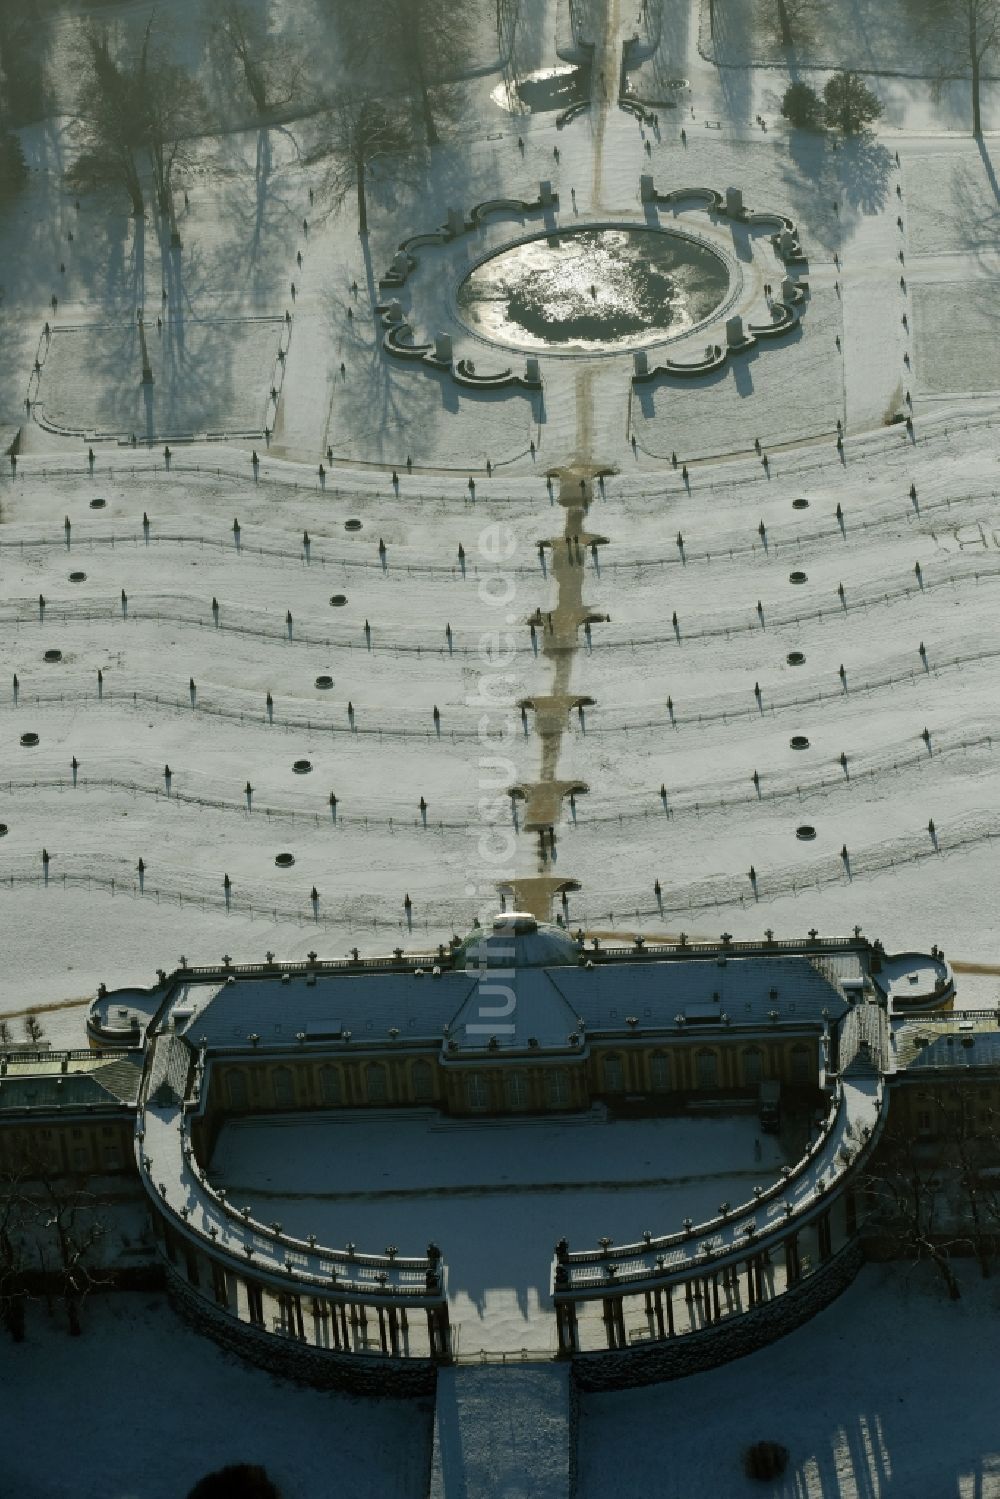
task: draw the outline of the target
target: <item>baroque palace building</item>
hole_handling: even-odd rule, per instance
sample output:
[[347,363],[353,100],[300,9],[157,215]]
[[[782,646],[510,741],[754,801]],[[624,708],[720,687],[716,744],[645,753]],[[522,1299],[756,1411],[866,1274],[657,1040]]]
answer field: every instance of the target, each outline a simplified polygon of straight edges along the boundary
[[940,1122],[927,1093],[993,1087],[1000,1074],[998,1015],[955,1012],[953,975],[941,952],[890,954],[863,936],[746,942],[605,945],[514,913],[430,955],[322,961],[177,969],[148,990],[100,991],[89,1012],[89,1052],[11,1052],[0,1064],[0,1153],[8,1164],[30,1151],[56,1171],[135,1173],[147,1200],[168,1291],[178,1309],[216,1339],[260,1364],[323,1385],[413,1393],[433,1387],[436,1366],[452,1358],[448,1308],[448,1251],[474,1253],[474,1246],[429,1244],[423,1255],[403,1258],[392,1246],[326,1245],[257,1221],[208,1179],[212,1150],[223,1122],[236,1116],[426,1107],[457,1118],[579,1112],[599,1102],[624,1113],[681,1113],[695,1101],[752,1105],[765,1082],[779,1082],[784,1102],[812,1124],[801,1158],[743,1204],[723,1204],[711,1222],[659,1223],[637,1243],[556,1244],[549,1279],[558,1357],[570,1359],[582,1388],[666,1378],[738,1355],[803,1321],[847,1284],[861,1263],[867,1204],[861,1182],[890,1114],[915,1136],[931,1136]]

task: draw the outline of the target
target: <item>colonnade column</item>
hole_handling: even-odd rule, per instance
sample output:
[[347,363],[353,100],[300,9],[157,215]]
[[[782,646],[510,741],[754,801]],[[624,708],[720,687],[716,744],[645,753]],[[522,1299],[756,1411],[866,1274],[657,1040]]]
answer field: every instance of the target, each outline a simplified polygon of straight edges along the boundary
[[817,1232],[818,1250],[821,1261],[829,1259],[832,1253],[832,1242],[830,1214],[829,1209],[817,1219]]
[[801,1264],[799,1252],[798,1233],[797,1231],[790,1234],[784,1241],[783,1245],[784,1249],[787,1287],[791,1287],[798,1283],[801,1278]]
[[620,1349],[626,1346],[623,1309],[623,1297],[607,1297],[603,1299],[603,1317],[605,1325],[607,1341],[609,1349]]
[[558,1350],[561,1355],[571,1354],[578,1351],[578,1329],[576,1305],[572,1302],[556,1303],[556,1313]]
[[435,1358],[446,1358],[450,1356],[450,1325],[447,1304],[443,1304],[439,1306],[426,1308],[431,1356]]

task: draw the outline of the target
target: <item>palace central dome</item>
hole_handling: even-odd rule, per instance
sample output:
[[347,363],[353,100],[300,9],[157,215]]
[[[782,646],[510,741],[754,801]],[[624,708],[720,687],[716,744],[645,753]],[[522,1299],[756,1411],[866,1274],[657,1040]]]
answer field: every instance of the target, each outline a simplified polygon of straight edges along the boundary
[[548,967],[578,963],[581,949],[575,940],[561,927],[538,922],[530,913],[515,912],[501,914],[494,919],[491,930],[476,927],[455,950],[454,968],[475,972],[481,968],[504,969],[531,967]]

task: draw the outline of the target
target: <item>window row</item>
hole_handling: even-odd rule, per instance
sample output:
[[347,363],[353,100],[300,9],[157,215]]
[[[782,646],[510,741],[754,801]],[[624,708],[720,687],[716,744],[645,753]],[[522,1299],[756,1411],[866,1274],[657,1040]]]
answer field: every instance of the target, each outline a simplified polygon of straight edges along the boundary
[[[648,1086],[654,1092],[667,1092],[674,1086],[683,1086],[678,1070],[679,1057],[675,1054],[673,1058],[664,1051],[655,1051],[648,1058]],[[696,1051],[694,1056],[695,1082],[699,1089],[713,1089],[720,1086],[720,1053],[716,1050],[705,1048]],[[625,1058],[622,1054],[608,1053],[601,1058],[602,1090],[608,1093],[623,1093],[627,1088]],[[755,1086],[766,1076],[764,1051],[758,1047],[746,1047],[739,1052],[739,1075],[742,1086]],[[805,1084],[815,1080],[815,1064],[813,1054],[807,1045],[794,1045],[790,1051],[789,1077],[791,1082]],[[640,1067],[639,1080],[635,1085],[637,1091],[645,1091],[641,1069],[643,1058],[641,1053],[638,1058]]]
[[[314,1075],[319,1101],[325,1105],[336,1106],[357,1100],[358,1095],[350,1090],[348,1077],[342,1067],[327,1064],[319,1067]],[[382,1063],[369,1063],[353,1074],[361,1089],[360,1097],[371,1103],[381,1103],[389,1100],[389,1069]],[[271,1099],[275,1106],[292,1108],[302,1101],[296,1087],[296,1071],[289,1067],[276,1067],[268,1071]],[[434,1098],[434,1073],[430,1063],[420,1060],[411,1064],[408,1070],[409,1084],[408,1099],[429,1102]],[[245,1109],[250,1103],[248,1072],[241,1069],[231,1069],[226,1072],[226,1102],[231,1109]]]

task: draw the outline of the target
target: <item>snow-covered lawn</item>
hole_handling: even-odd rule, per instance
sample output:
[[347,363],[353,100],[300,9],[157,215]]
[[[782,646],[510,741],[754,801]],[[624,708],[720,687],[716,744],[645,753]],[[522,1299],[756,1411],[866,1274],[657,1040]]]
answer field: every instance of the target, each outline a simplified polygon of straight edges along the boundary
[[940,288],[929,285],[916,287],[914,295],[914,315],[917,347],[925,392],[928,396],[961,391],[980,396],[1000,389],[1000,361],[998,357],[998,333],[1000,326],[995,310],[997,291],[996,284],[971,279],[966,294],[955,298],[942,297]]
[[[908,160],[903,171],[908,245],[912,253],[922,256],[966,256],[965,268],[975,267],[979,258],[997,247],[998,210],[995,162],[998,148],[995,140],[983,140],[980,144],[969,140],[949,150],[922,152],[918,159]],[[950,268],[951,278],[962,274],[964,264],[960,260]],[[945,303],[952,299],[942,289],[940,294]]]
[[698,382],[677,378],[654,383],[651,388],[635,387],[630,407],[639,444],[650,456],[668,461],[675,450],[687,460],[711,456],[734,448],[751,448],[756,437],[767,447],[824,434],[835,436],[837,419],[844,420],[842,359],[834,340],[842,331],[841,300],[831,288],[812,293],[798,329],[782,340],[759,342],[750,355],[735,355],[717,375]]
[[769,1185],[785,1160],[775,1138],[760,1137],[761,1160],[754,1150],[760,1129],[753,1114],[607,1121],[601,1110],[565,1119],[446,1120],[432,1110],[416,1111],[346,1111],[340,1114],[250,1119],[225,1124],[212,1157],[212,1175],[234,1201],[252,1206],[263,1221],[280,1220],[286,1231],[377,1252],[391,1242],[404,1254],[419,1254],[431,1239],[440,1245],[449,1268],[451,1314],[461,1352],[551,1348],[554,1332],[547,1289],[553,1244],[565,1236],[573,1248],[594,1247],[601,1236],[634,1243],[645,1229],[666,1233],[689,1216],[698,1222],[715,1213],[721,1201],[747,1201],[755,1184]]
[[[114,1294],[90,1299],[84,1313],[84,1336],[72,1340],[57,1313],[50,1322],[41,1307],[30,1310],[25,1343],[5,1346],[0,1378],[4,1418],[3,1490],[29,1499],[179,1499],[206,1473],[233,1462],[264,1465],[285,1499],[311,1499],[331,1492],[331,1474],[336,1474],[336,1493],[344,1499],[425,1499],[430,1460],[431,1412],[425,1402],[368,1400],[306,1390],[243,1365],[179,1322],[161,1296]],[[123,1421],[133,1434],[123,1440]]]
[[715,1499],[750,1499],[762,1486],[742,1476],[741,1453],[762,1438],[779,1441],[790,1450],[789,1469],[767,1491],[780,1499],[993,1499],[1000,1493],[1000,1446],[992,1400],[982,1373],[993,1366],[1000,1302],[993,1281],[982,1282],[971,1266],[961,1266],[963,1299],[952,1304],[936,1278],[903,1265],[865,1266],[853,1287],[810,1323],[762,1351],[708,1373],[641,1391],[584,1397],[581,1416],[580,1485],[581,1499],[647,1493],[665,1499],[710,1495]]
[[702,0],[702,44],[707,55],[724,67],[745,67],[750,63],[787,65],[793,59],[798,66],[862,70],[933,77],[948,43],[954,50],[955,38],[943,18],[936,28],[920,24],[920,11],[905,0],[830,0],[810,8],[793,24],[794,45],[790,50],[782,46],[775,0],[714,0],[714,37],[708,27],[709,0]]
[[268,405],[270,389],[280,387],[281,373],[277,357],[283,325],[281,318],[185,322],[170,319],[159,328],[150,317],[144,333],[153,382],[142,385],[142,349],[136,324],[59,327],[53,335],[37,386],[38,419],[68,433],[159,440],[198,433],[261,435],[272,419]]

